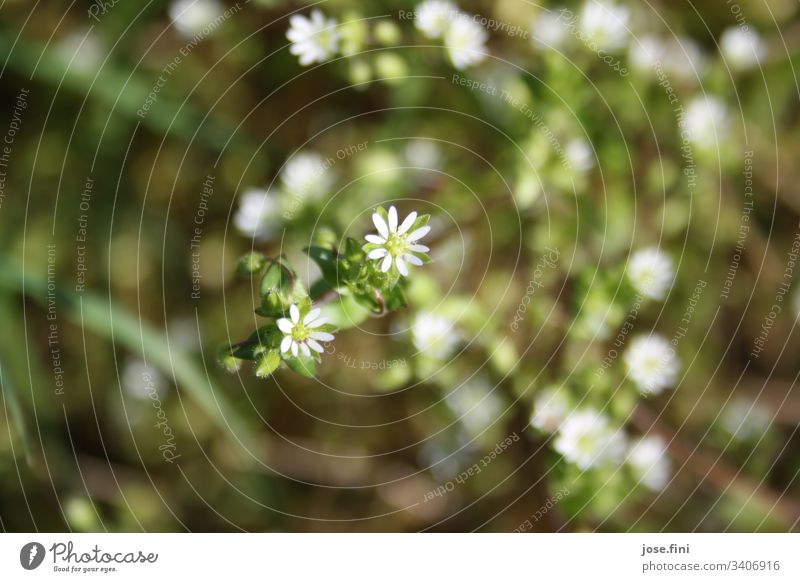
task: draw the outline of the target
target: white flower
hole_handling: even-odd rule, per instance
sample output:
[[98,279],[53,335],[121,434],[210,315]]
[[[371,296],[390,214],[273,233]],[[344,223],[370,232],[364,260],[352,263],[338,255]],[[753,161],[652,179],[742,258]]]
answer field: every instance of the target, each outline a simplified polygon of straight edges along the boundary
[[415,348],[424,355],[439,360],[443,360],[453,353],[461,339],[460,335],[454,329],[454,324],[451,320],[441,316],[422,311],[417,314],[411,326],[412,338]]
[[637,293],[645,297],[657,300],[663,300],[672,284],[675,274],[672,259],[656,247],[650,247],[636,252],[631,258],[627,271],[627,275]]
[[585,138],[574,138],[565,145],[564,152],[565,157],[569,165],[578,172],[584,172],[595,166],[595,156],[591,145]]
[[562,47],[567,37],[567,24],[562,13],[553,11],[544,10],[536,16],[531,25],[531,42],[536,46],[553,49]]
[[628,35],[627,24],[629,20],[629,12],[626,8],[609,3],[595,0],[587,0],[582,11],[580,19],[580,29],[585,43],[593,48],[605,50],[611,50],[621,48],[626,44]]
[[287,193],[296,199],[305,200],[317,200],[330,191],[333,182],[332,176],[327,172],[328,168],[321,156],[315,152],[300,152],[287,161],[281,173],[281,179]]
[[630,449],[627,460],[628,464],[634,469],[640,482],[650,489],[656,491],[662,490],[670,481],[671,471],[665,443],[659,436],[646,436],[635,443]]
[[439,146],[435,141],[426,139],[417,138],[410,140],[405,148],[405,154],[406,158],[411,165],[419,168],[430,169],[438,169],[441,157],[441,151]]
[[288,39],[292,44],[290,48],[291,53],[299,56],[299,63],[304,66],[318,62],[322,63],[335,55],[338,49],[340,36],[336,28],[338,22],[333,18],[327,19],[320,10],[316,9],[311,12],[311,18],[296,14],[290,18],[290,27],[286,35]]
[[684,80],[692,80],[696,82],[701,79],[707,69],[707,57],[700,45],[692,39],[687,37],[676,37],[665,43],[661,58],[664,71],[671,76]]
[[484,28],[465,14],[455,19],[447,30],[444,39],[450,60],[457,69],[462,70],[483,60],[487,55],[485,44],[488,38],[488,34]]
[[455,388],[445,396],[445,403],[471,433],[475,434],[484,430],[496,420],[502,413],[504,408],[501,400],[493,389],[492,385],[483,378],[479,378]]
[[721,51],[726,62],[733,68],[739,70],[744,70],[752,67],[759,63],[765,52],[765,48],[763,42],[758,34],[751,30],[744,30],[738,26],[729,28],[723,32],[720,42]]
[[240,200],[239,207],[234,217],[234,224],[239,231],[246,236],[264,239],[271,237],[279,222],[279,200],[273,191],[252,188],[245,191]]
[[539,394],[536,398],[534,404],[534,412],[530,420],[530,424],[535,428],[547,433],[551,433],[556,431],[567,416],[569,409],[563,390],[555,389],[548,389]]
[[168,11],[170,18],[178,32],[188,37],[192,37],[202,32],[204,28],[208,26],[223,14],[223,9],[221,4],[216,0],[174,0],[170,5]]
[[453,3],[442,0],[427,0],[416,7],[415,14],[415,25],[418,30],[422,31],[425,36],[432,39],[441,37],[447,29],[450,22],[458,12],[457,8]]
[[624,453],[625,445],[625,439],[622,431],[610,429],[607,417],[594,410],[580,410],[567,417],[562,424],[553,444],[555,450],[564,456],[566,460],[577,465],[580,469],[585,470],[607,463],[619,461]]
[[320,316],[321,310],[317,308],[312,309],[301,319],[300,309],[293,303],[289,310],[290,318],[282,318],[277,320],[277,326],[284,335],[279,348],[283,354],[291,351],[292,356],[298,356],[299,351],[307,357],[311,357],[311,350],[320,353],[324,353],[324,348],[319,342],[331,342],[334,338],[333,334],[322,331],[314,331],[328,321]]
[[629,376],[643,394],[658,394],[676,382],[680,364],[671,345],[667,340],[660,336],[640,336],[632,340],[631,344],[624,357]]
[[430,226],[424,226],[409,232],[417,217],[417,213],[412,211],[398,227],[398,218],[396,209],[393,205],[388,212],[388,225],[379,213],[374,213],[372,217],[373,222],[378,231],[379,235],[370,234],[365,237],[368,242],[380,246],[368,252],[368,259],[381,260],[381,272],[388,272],[393,262],[401,275],[408,276],[408,269],[406,263],[418,266],[422,265],[423,261],[412,253],[425,253],[429,251],[428,247],[416,243],[430,231]]
[[657,63],[661,62],[665,53],[666,49],[665,43],[657,37],[648,35],[641,37],[633,37],[630,45],[628,58],[629,62],[634,69],[644,72],[652,71],[656,66]]
[[158,370],[147,364],[142,360],[138,359],[130,360],[125,363],[121,377],[121,381],[122,385],[128,394],[138,399],[148,399],[159,400],[161,395],[168,388],[168,384]]
[[771,413],[756,402],[744,397],[737,397],[724,409],[720,421],[723,428],[736,440],[742,442],[751,441],[762,436],[769,427],[772,420]]
[[688,137],[695,145],[704,150],[713,150],[719,142],[723,141],[728,132],[727,108],[720,100],[712,96],[696,97],[688,104],[684,116],[683,123],[688,133]]
[[68,65],[71,72],[76,72],[84,75],[97,72],[101,65],[107,53],[107,49],[96,34],[82,31],[72,33],[59,40],[57,47],[57,53],[63,62]]

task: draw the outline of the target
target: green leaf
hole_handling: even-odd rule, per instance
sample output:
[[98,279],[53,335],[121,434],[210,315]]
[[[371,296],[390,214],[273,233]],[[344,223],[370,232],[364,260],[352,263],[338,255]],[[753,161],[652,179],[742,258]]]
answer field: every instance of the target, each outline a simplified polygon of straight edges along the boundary
[[304,249],[319,267],[325,280],[332,287],[338,286],[337,257],[336,252],[332,249],[316,246],[312,246]]
[[252,252],[240,258],[237,265],[237,272],[240,276],[249,277],[257,275],[262,271],[266,264],[266,258],[263,254],[256,252]]
[[305,377],[311,378],[315,377],[316,371],[316,362],[314,359],[303,356],[294,357],[290,356],[284,360],[288,367],[297,373]]

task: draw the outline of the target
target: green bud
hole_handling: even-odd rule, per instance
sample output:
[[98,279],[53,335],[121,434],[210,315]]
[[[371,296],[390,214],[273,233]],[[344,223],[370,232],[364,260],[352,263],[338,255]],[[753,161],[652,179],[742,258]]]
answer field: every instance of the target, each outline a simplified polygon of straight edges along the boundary
[[226,349],[220,357],[220,363],[224,369],[230,373],[234,373],[238,371],[241,365],[242,360],[234,356],[229,349]]
[[389,20],[381,20],[374,26],[374,37],[377,42],[385,46],[392,46],[398,44],[401,39],[401,30],[395,23]]
[[255,375],[260,378],[265,378],[269,376],[279,367],[281,360],[278,350],[269,350],[262,354],[257,361],[255,369]]
[[266,263],[266,258],[263,254],[256,252],[252,252],[240,258],[237,267],[237,273],[242,276],[252,276],[259,273],[264,267]]
[[375,66],[379,77],[382,77],[388,83],[393,84],[399,82],[408,75],[408,68],[404,59],[395,53],[382,53],[375,58]]
[[373,78],[372,70],[369,64],[363,60],[359,59],[353,59],[350,64],[349,77],[350,82],[355,85],[363,85],[368,82]]
[[339,32],[341,39],[341,53],[345,56],[351,56],[362,51],[365,45],[368,33],[367,25],[360,14],[356,13],[348,13],[339,28]]

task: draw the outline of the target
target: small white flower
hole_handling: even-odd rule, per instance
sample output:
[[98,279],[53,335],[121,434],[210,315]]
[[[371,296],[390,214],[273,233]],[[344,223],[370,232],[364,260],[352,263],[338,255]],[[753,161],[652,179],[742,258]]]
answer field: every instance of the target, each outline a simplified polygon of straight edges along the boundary
[[656,491],[662,490],[670,482],[671,471],[665,443],[659,436],[647,436],[637,441],[630,449],[627,460],[628,464],[634,469],[640,482],[650,489]]
[[665,53],[666,49],[665,43],[657,37],[648,35],[641,37],[633,37],[630,44],[628,59],[632,68],[644,72],[649,72],[654,70],[657,63],[661,62]]
[[585,138],[574,138],[565,145],[564,152],[565,157],[570,167],[579,172],[584,172],[592,168],[595,164],[595,155],[591,145]]
[[563,14],[555,11],[544,10],[536,16],[531,25],[531,40],[534,46],[552,49],[560,48],[565,42],[568,33],[567,24]]
[[406,158],[411,165],[419,168],[430,169],[438,169],[441,158],[441,151],[439,146],[435,141],[431,140],[418,138],[409,141],[405,149],[405,154]]
[[218,0],[174,0],[170,5],[168,11],[170,17],[176,29],[183,35],[188,37],[192,37],[202,32],[204,28],[208,26],[223,14],[223,8]]
[[687,106],[683,122],[688,133],[688,137],[695,145],[704,150],[712,150],[727,136],[729,127],[728,123],[727,108],[720,100],[712,96],[696,97]]
[[82,31],[72,33],[59,40],[56,49],[59,56],[64,63],[68,65],[71,72],[76,72],[84,75],[97,72],[101,65],[107,53],[107,49],[96,34]]
[[417,314],[411,326],[412,338],[415,348],[424,355],[439,360],[443,360],[453,353],[461,339],[460,335],[454,329],[454,322],[444,317],[422,311]]
[[476,434],[484,430],[496,420],[502,413],[504,408],[501,400],[491,384],[481,377],[455,388],[445,396],[445,403],[469,432]]
[[544,432],[549,433],[555,432],[567,416],[569,410],[563,388],[562,390],[556,388],[545,390],[536,397],[534,404],[534,412],[529,423],[535,428]]
[[629,376],[643,394],[659,394],[665,389],[674,385],[677,379],[680,363],[670,343],[664,337],[653,335],[655,336],[640,336],[632,340],[631,344],[624,357]]
[[427,0],[417,6],[415,12],[415,27],[422,32],[427,37],[432,39],[441,37],[449,27],[449,23],[458,12],[457,8],[453,3],[442,0]]
[[290,53],[299,56],[299,63],[304,66],[318,62],[322,63],[334,56],[338,50],[340,35],[336,28],[337,20],[333,18],[327,19],[320,10],[316,9],[311,12],[310,19],[302,15],[296,14],[290,18],[290,27],[286,35],[291,44]]
[[324,195],[328,193],[332,185],[333,181],[323,158],[317,152],[300,152],[287,161],[281,173],[281,179],[287,193],[293,197],[302,200],[318,200]]
[[455,18],[445,33],[444,39],[450,60],[457,69],[461,70],[478,63],[485,59],[487,52],[485,44],[488,38],[488,34],[484,28],[466,15]]
[[767,431],[772,420],[770,412],[754,401],[744,397],[737,397],[725,407],[720,420],[722,427],[736,440],[742,442],[751,441],[760,437]]
[[656,300],[663,300],[672,284],[675,274],[672,259],[656,247],[651,247],[636,252],[631,258],[627,272],[628,277],[634,288],[641,295]]
[[744,30],[738,26],[729,28],[723,32],[720,42],[721,51],[726,62],[733,68],[739,70],[744,70],[757,65],[765,53],[765,48],[763,42],[760,37],[755,31],[749,30]]
[[320,316],[321,310],[317,308],[312,309],[301,319],[301,314],[297,305],[291,304],[289,312],[291,318],[282,318],[277,320],[277,326],[284,335],[280,345],[281,353],[291,352],[292,356],[297,357],[299,352],[308,357],[312,356],[311,350],[320,353],[324,353],[324,347],[318,342],[331,342],[334,338],[333,334],[316,330],[321,326],[326,324],[327,320]]
[[240,200],[239,207],[234,217],[234,223],[236,227],[243,235],[260,239],[266,239],[271,237],[279,222],[280,212],[280,202],[274,192],[255,188],[251,188],[245,191]]
[[397,269],[402,276],[408,276],[408,269],[406,263],[418,266],[422,265],[423,261],[412,253],[425,253],[429,251],[428,247],[417,243],[430,231],[430,226],[424,226],[409,232],[417,217],[417,213],[412,211],[398,227],[398,217],[396,209],[393,205],[388,212],[388,224],[377,212],[372,215],[373,222],[378,231],[379,235],[371,234],[365,237],[368,242],[380,246],[368,252],[368,259],[381,260],[380,270],[387,273],[394,262]]
[[585,42],[597,48],[609,51],[623,47],[627,43],[628,33],[627,25],[629,20],[629,11],[625,8],[611,3],[594,0],[587,0],[580,16],[580,30],[584,37]]
[[625,447],[625,440],[623,432],[610,428],[607,417],[594,410],[581,410],[570,415],[563,422],[553,443],[555,450],[564,456],[566,460],[577,465],[580,469],[585,470],[608,463],[619,461],[624,453]]
[[157,369],[147,364],[141,359],[135,359],[126,361],[121,376],[121,384],[128,394],[138,399],[145,400],[149,398],[153,400],[159,400],[168,387],[168,384],[164,378]]
[[696,82],[701,79],[707,69],[708,59],[702,47],[693,39],[686,37],[675,37],[665,43],[661,58],[663,70],[670,76],[683,80]]

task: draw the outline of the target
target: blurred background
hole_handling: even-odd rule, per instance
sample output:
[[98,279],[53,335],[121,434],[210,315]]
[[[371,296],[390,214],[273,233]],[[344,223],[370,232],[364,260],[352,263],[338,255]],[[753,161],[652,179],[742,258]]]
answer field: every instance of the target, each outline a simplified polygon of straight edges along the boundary
[[[459,1],[446,7],[402,2],[231,0],[6,2],[0,6],[0,237],[3,249],[0,270],[0,526],[6,531],[788,531],[800,523],[800,401],[796,395],[800,178],[798,173],[800,16],[795,0],[608,2]],[[260,326],[258,281],[236,276],[238,257],[254,250],[271,257],[284,253],[308,284],[320,276],[301,250],[310,244],[373,232],[370,216],[378,203],[431,215],[431,264],[413,270],[407,281],[408,306],[378,319],[335,301],[326,308],[341,326],[314,379],[282,369],[267,379],[255,377],[250,362],[226,371],[219,352]],[[654,371],[632,355],[636,339],[657,337],[670,346],[669,370],[655,369],[665,385],[647,390],[637,378]],[[296,40],[318,22],[324,29],[304,45]],[[648,293],[637,276],[644,274],[664,287]]]

